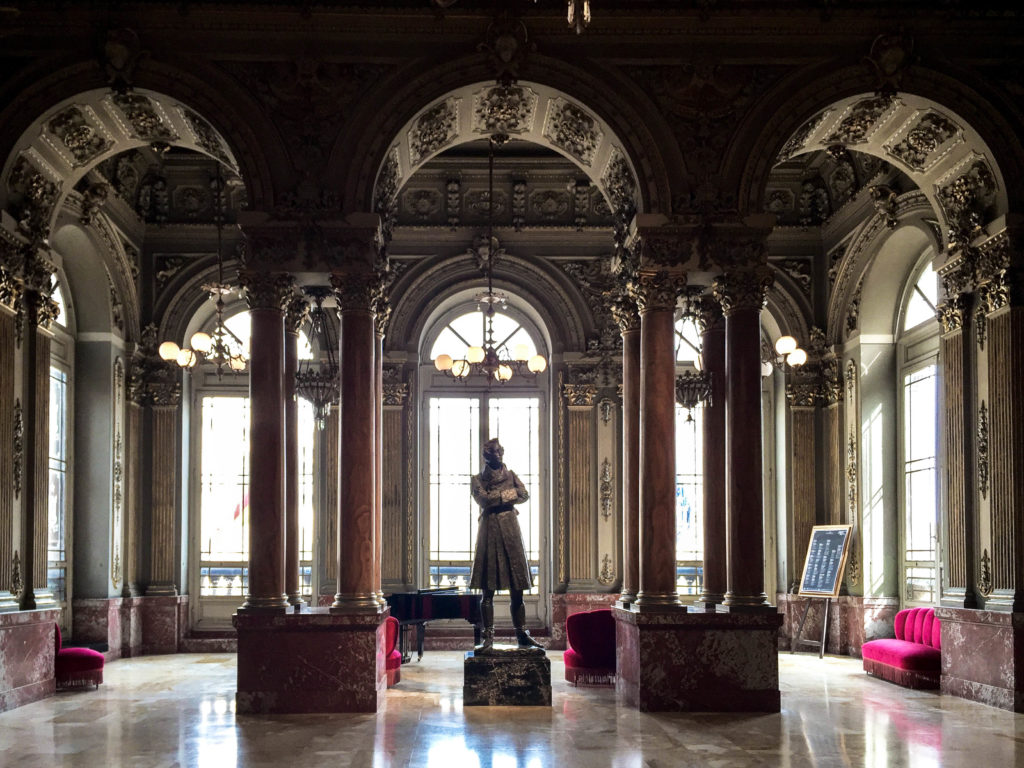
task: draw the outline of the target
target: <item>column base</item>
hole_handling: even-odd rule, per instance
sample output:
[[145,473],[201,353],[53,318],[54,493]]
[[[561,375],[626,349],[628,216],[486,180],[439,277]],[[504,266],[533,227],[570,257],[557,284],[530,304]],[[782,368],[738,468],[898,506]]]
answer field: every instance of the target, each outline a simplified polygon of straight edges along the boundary
[[368,593],[346,594],[338,593],[330,607],[330,612],[338,614],[372,614],[381,612],[387,605],[386,600],[383,606],[379,603],[375,592],[366,592]]
[[173,582],[154,582],[147,586],[145,593],[146,597],[153,596],[163,597],[170,596],[177,596],[178,592],[176,586]]
[[613,612],[616,622],[617,654],[617,695],[622,702],[641,711],[780,712],[780,697],[776,637],[781,618],[778,614],[702,613],[681,612],[653,614],[615,608]]
[[293,594],[288,594],[287,599],[290,609],[298,613],[306,604],[299,594],[295,593]]
[[1024,712],[1024,656],[1017,649],[1024,647],[1024,614],[938,607],[935,611],[935,617],[941,621],[942,649],[940,686],[942,693],[959,697],[1015,712]]
[[676,611],[685,611],[685,607],[681,603],[677,592],[657,593],[640,591],[630,606],[630,610],[636,612],[656,612],[660,613]]
[[259,597],[247,596],[246,601],[236,610],[240,613],[279,613],[291,610],[291,606],[288,601],[287,596],[282,593],[280,596],[270,597]]
[[18,611],[20,608],[18,598],[10,592],[0,593],[0,613],[5,612]]
[[236,707],[238,714],[271,714],[334,712],[377,712],[384,704],[386,681],[384,649],[386,612],[373,615],[336,615],[321,609],[311,609],[298,614],[273,615],[261,614],[236,614],[232,619],[238,635],[238,669]]
[[48,588],[34,589],[34,598],[36,609],[41,610],[57,608],[59,607],[54,595]]

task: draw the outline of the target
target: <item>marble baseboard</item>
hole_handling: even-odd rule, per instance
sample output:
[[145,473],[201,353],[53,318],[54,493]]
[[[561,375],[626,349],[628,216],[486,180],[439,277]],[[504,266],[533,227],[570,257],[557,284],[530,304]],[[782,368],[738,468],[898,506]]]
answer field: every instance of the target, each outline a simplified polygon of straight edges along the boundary
[[178,653],[187,624],[188,596],[171,596],[149,596],[133,599],[138,601],[138,615],[140,626],[140,639],[139,652],[143,655]]
[[1006,613],[982,610],[939,607],[935,609],[935,616],[942,622],[941,691],[945,693],[1014,712],[1024,712],[1024,614]]
[[55,640],[55,626],[60,614],[60,609],[44,609],[38,610],[0,613],[0,713],[52,695],[55,691],[54,668]]
[[386,687],[384,643],[386,614],[331,614],[326,609],[314,608],[300,613],[281,614],[239,613],[232,618],[238,634],[236,710],[240,714],[276,714],[330,712],[376,712],[383,706]]
[[616,694],[624,704],[642,711],[779,712],[781,703],[778,672],[777,635],[782,617],[773,611],[747,614],[737,613],[687,613],[682,611],[642,614],[615,607],[617,654]]
[[619,597],[618,593],[559,593],[551,595],[551,601],[552,611],[550,639],[546,646],[549,650],[565,650],[567,646],[565,627],[566,620],[569,615],[601,608],[611,608]]
[[[826,638],[826,653],[861,657],[861,645],[870,640],[893,636],[893,623],[895,614],[899,609],[898,599],[889,597],[844,596],[832,598],[829,613],[829,628]],[[824,599],[779,593],[777,597],[779,612],[784,616],[778,638],[778,649],[782,651],[792,650],[810,652],[818,650],[813,646],[801,643],[795,646],[796,633],[806,605],[810,601],[809,613],[801,635],[802,640],[821,640],[824,609]]]
[[547,655],[543,651],[496,647],[491,651],[479,653],[472,651],[466,653],[464,663],[463,706],[551,706],[551,665]]

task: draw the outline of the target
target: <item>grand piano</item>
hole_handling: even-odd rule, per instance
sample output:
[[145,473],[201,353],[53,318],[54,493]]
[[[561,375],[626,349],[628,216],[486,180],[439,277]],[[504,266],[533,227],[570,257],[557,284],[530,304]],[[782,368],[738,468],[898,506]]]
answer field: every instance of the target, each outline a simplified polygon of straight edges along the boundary
[[407,642],[407,631],[410,626],[416,626],[416,645],[418,660],[422,660],[425,628],[426,623],[433,620],[462,618],[474,626],[474,646],[480,642],[481,625],[480,602],[482,597],[480,593],[463,591],[453,588],[435,588],[403,593],[393,593],[385,598],[391,608],[391,615],[398,619],[400,625],[399,646],[403,663],[409,662],[410,654]]

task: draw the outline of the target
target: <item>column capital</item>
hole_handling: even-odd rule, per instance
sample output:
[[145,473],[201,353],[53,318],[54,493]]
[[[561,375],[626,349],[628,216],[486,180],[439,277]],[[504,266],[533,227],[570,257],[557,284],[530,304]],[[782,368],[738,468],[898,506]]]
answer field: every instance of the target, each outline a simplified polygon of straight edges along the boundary
[[686,285],[686,273],[673,273],[663,270],[656,272],[640,272],[629,282],[628,289],[635,300],[641,315],[652,310],[674,310],[676,306],[678,297]]
[[569,406],[575,406],[592,407],[595,403],[597,391],[597,387],[591,384],[573,383],[567,383],[563,385],[563,393]]
[[613,293],[609,308],[612,315],[622,334],[632,331],[637,331],[640,327],[640,319],[637,304],[634,298],[624,288],[617,290]]
[[724,330],[722,306],[716,297],[710,294],[704,294],[695,301],[694,306],[696,313],[694,318],[699,332],[703,334],[717,330]]
[[355,311],[374,312],[379,286],[379,277],[371,271],[352,271],[350,272],[335,272],[330,275],[330,281],[338,301],[341,312]]
[[392,310],[389,300],[382,293],[378,293],[374,298],[373,303],[373,308],[375,312],[375,328],[376,336],[381,339],[385,337]]
[[732,269],[714,281],[712,288],[713,294],[721,305],[724,316],[728,317],[736,311],[747,309],[759,312],[765,307],[767,289],[773,284],[773,276],[769,267],[763,263],[750,267],[744,267]]
[[240,283],[245,290],[248,305],[252,310],[269,309],[284,311],[294,294],[294,277],[290,274],[278,272],[257,271],[249,269],[244,269],[239,272]]
[[288,300],[285,309],[285,329],[287,333],[298,334],[302,325],[307,321],[309,310],[309,301],[304,295],[295,293]]
[[969,312],[967,294],[958,294],[944,300],[937,307],[937,315],[944,335],[963,330],[964,318]]
[[409,394],[409,384],[402,380],[402,370],[400,366],[390,365],[384,365],[382,372],[382,392],[383,406],[403,406]]

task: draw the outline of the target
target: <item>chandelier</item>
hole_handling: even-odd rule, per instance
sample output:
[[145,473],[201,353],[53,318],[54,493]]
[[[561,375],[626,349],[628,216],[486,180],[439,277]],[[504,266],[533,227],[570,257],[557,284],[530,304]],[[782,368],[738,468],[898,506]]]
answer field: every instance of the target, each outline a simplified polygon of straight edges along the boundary
[[219,380],[225,371],[236,373],[245,370],[247,362],[241,339],[223,323],[224,297],[235,289],[224,281],[222,240],[225,215],[225,184],[218,164],[217,174],[210,184],[215,206],[214,218],[217,229],[217,282],[205,284],[201,287],[215,303],[215,324],[212,333],[198,331],[191,336],[188,347],[179,347],[176,342],[168,340],[159,345],[158,352],[162,359],[175,362],[182,368],[192,371],[200,362],[214,366]]
[[477,307],[483,311],[483,346],[469,346],[463,359],[454,359],[450,354],[438,354],[434,361],[436,369],[455,379],[465,382],[472,376],[483,376],[489,385],[493,381],[505,384],[515,375],[534,377],[546,369],[547,361],[542,354],[529,355],[529,347],[524,344],[516,344],[510,352],[505,341],[495,343],[493,323],[496,305],[505,305],[507,298],[493,291],[493,264],[501,251],[493,234],[494,202],[494,149],[509,140],[506,134],[494,134],[488,138],[488,232],[486,242],[480,245],[477,249],[483,271],[487,278],[487,291],[476,297]]
[[324,299],[331,294],[330,288],[323,286],[305,287],[305,293],[313,299],[314,305],[309,314],[309,330],[307,337],[311,342],[316,339],[320,357],[302,361],[296,375],[296,393],[313,406],[316,425],[321,430],[326,428],[329,408],[339,400],[339,367],[336,356],[337,346],[337,335],[328,311],[323,308]]
[[[676,401],[687,410],[687,422],[693,422],[693,410],[699,405],[709,405],[711,400],[711,373],[703,369],[702,350],[700,346],[695,346],[684,336],[681,340],[691,346],[697,354],[696,361],[697,370],[683,372],[675,377]],[[699,313],[698,302],[704,287],[694,286],[685,290],[683,297],[684,300],[681,319],[695,324]]]

